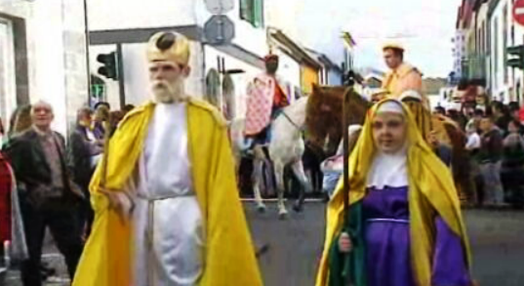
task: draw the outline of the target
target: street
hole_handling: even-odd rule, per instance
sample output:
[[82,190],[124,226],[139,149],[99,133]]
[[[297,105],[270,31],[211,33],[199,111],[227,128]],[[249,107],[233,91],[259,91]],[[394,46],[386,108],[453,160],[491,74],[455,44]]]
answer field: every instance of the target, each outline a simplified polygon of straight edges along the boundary
[[[269,249],[262,254],[259,261],[266,286],[307,286],[314,285],[314,279],[316,272],[316,266],[322,247],[324,231],[324,205],[320,203],[306,204],[305,212],[299,214],[291,212],[288,220],[282,221],[277,218],[276,204],[269,204],[266,213],[258,213],[252,204],[246,204],[246,212],[249,219],[254,239],[257,245],[269,244]],[[524,272],[522,272],[522,263],[524,259],[524,241],[522,237],[524,233],[524,212],[519,211],[475,210],[465,210],[466,222],[472,247],[474,263],[473,268],[474,277],[483,286],[519,286],[524,285]],[[55,282],[46,284],[46,286],[58,286],[65,285],[65,271],[60,258],[53,254],[57,251],[48,242],[46,248],[47,255],[43,259],[59,269],[61,279],[54,279]],[[12,273],[6,285],[13,286],[21,285],[17,273]]]
[[[246,209],[251,220],[251,224],[254,235],[258,243],[270,242],[270,250],[260,258],[260,262],[266,285],[271,286],[297,285],[304,286],[314,285],[314,281],[317,260],[319,259],[324,232],[324,206],[320,204],[308,204],[305,213],[299,214],[291,213],[289,221],[277,221],[274,206],[269,213],[259,214],[250,206]],[[524,212],[512,211],[480,210],[465,210],[465,218],[472,249],[474,263],[473,268],[474,277],[481,285],[496,286],[519,286],[524,285],[524,272],[522,272],[522,263],[524,259],[524,242],[521,237],[524,233]]]

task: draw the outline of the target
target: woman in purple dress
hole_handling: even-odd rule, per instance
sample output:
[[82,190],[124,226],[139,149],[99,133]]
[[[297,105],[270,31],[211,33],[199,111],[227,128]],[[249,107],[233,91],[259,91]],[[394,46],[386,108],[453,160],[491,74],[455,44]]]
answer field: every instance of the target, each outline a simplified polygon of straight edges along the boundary
[[344,210],[342,184],[340,184],[328,208],[326,242],[317,279],[317,286],[347,285],[366,286],[467,286],[472,285],[469,269],[470,265],[469,245],[460,209],[459,201],[449,169],[443,164],[421,136],[408,109],[398,101],[389,99],[378,103],[369,114],[356,147],[350,158],[350,212]]

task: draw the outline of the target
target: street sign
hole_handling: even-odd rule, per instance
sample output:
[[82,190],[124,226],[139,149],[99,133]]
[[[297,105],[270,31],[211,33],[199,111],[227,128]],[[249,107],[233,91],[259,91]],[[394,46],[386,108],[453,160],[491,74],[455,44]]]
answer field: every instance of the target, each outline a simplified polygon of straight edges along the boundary
[[516,22],[524,26],[524,0],[517,0],[513,5],[513,17]]
[[235,35],[235,28],[234,24],[227,16],[223,15],[215,15],[210,18],[204,25],[204,34],[208,44],[215,45],[230,44]]
[[234,1],[232,0],[205,0],[206,9],[212,14],[215,15],[220,15],[224,13],[230,12],[234,7]]

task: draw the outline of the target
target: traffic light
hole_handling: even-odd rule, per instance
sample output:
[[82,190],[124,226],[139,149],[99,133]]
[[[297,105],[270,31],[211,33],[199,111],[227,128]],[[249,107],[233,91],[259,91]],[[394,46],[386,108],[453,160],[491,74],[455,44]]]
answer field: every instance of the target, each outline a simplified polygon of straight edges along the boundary
[[506,50],[507,53],[515,57],[507,59],[507,65],[513,68],[518,68],[524,70],[524,45],[520,45],[518,46],[508,47]]
[[103,65],[98,69],[98,74],[105,76],[107,78],[111,79],[118,80],[117,61],[116,52],[112,52],[108,54],[99,54],[97,57],[97,61]]

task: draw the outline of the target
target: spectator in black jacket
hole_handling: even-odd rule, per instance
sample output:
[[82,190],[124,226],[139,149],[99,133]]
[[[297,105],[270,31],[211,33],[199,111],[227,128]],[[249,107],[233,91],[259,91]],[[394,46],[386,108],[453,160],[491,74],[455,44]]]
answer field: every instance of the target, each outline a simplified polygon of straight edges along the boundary
[[29,259],[23,262],[21,268],[23,284],[29,286],[41,286],[42,282],[40,269],[43,240],[46,229],[48,226],[59,250],[63,254],[71,278],[73,278],[83,247],[76,218],[76,205],[83,197],[82,193],[70,178],[64,154],[65,150],[65,141],[63,136],[51,129],[51,123],[54,118],[52,108],[48,103],[39,102],[32,106],[31,115],[33,126],[25,132],[9,141],[6,147],[6,154],[11,161],[17,182],[18,191],[20,196],[20,204],[29,255]]
[[89,192],[88,187],[97,162],[100,157],[103,150],[103,143],[96,138],[91,129],[92,123],[92,111],[86,107],[78,110],[76,127],[70,135],[68,154],[68,162],[74,181],[81,189],[87,199],[83,203],[80,208],[79,217],[80,226],[85,229],[86,236],[89,235],[94,216],[93,210],[91,208],[89,198]]

